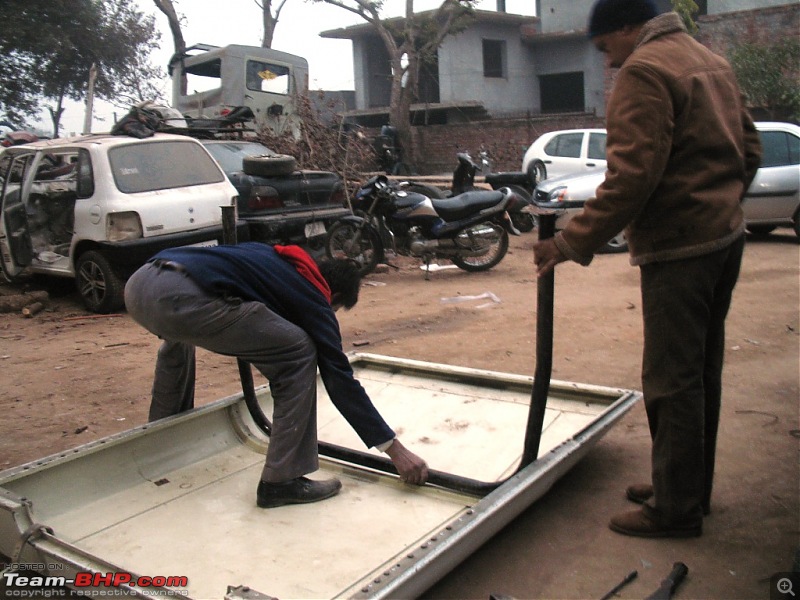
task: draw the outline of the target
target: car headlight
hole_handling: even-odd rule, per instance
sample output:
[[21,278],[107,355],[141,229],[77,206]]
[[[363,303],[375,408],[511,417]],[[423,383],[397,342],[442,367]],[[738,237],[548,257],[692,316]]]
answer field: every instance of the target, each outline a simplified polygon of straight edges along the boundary
[[143,232],[140,218],[137,212],[122,212],[108,214],[106,222],[106,237],[109,242],[117,242],[142,238]]
[[550,202],[562,202],[570,200],[567,186],[560,186],[555,188],[549,193],[548,200]]

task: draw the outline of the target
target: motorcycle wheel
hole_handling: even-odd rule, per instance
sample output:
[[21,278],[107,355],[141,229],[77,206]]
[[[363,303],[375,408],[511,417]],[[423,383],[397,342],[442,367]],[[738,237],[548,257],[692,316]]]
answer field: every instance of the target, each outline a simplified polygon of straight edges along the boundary
[[326,239],[326,255],[332,259],[349,259],[356,263],[362,276],[372,272],[379,262],[383,260],[383,251],[380,238],[373,228],[368,226],[360,227],[351,222],[339,221],[329,229]]
[[501,234],[497,242],[492,245],[488,252],[480,256],[469,256],[471,257],[455,256],[451,258],[452,262],[459,268],[471,272],[476,272],[488,270],[499,264],[506,254],[509,246],[509,240],[508,233],[504,228],[500,228]]
[[510,212],[509,214],[512,223],[517,230],[523,233],[531,232],[535,226],[535,218],[531,213],[523,212]]

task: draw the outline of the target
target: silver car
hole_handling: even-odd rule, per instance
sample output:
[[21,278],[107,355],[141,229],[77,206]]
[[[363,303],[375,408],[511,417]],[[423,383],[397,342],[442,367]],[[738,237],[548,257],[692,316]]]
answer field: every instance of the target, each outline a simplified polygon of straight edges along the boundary
[[[771,122],[756,122],[763,148],[762,164],[742,203],[748,233],[757,236],[767,235],[778,227],[791,227],[800,239],[800,127],[789,123]],[[597,187],[604,181],[605,169],[597,169],[587,174],[565,176],[544,181],[537,186],[534,193],[534,200],[539,203],[555,203],[563,210],[556,222],[556,230],[563,229],[571,217],[581,210],[585,201],[595,196]],[[627,249],[624,233],[620,233],[605,246],[604,252],[621,252]]]

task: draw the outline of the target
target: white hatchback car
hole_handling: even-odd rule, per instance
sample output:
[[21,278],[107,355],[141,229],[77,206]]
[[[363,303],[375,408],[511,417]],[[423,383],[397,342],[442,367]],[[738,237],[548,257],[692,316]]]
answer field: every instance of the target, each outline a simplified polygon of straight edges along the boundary
[[[756,122],[763,150],[762,163],[742,202],[747,231],[754,236],[767,235],[778,227],[792,227],[797,237],[800,238],[800,127],[794,124],[778,122]],[[556,229],[562,229],[573,215],[582,210],[585,201],[595,196],[597,187],[605,180],[605,168],[598,168],[587,173],[550,179],[537,186],[533,196],[536,203],[559,209],[560,215],[556,223]],[[604,252],[621,252],[627,249],[624,233],[620,233],[605,246]]]
[[529,175],[530,180],[537,184],[546,179],[570,175],[576,175],[606,167],[606,129],[575,129],[554,131],[542,135],[529,147],[523,158],[521,170]]
[[[106,313],[123,307],[124,284],[128,276],[157,252],[168,247],[191,245],[215,245],[223,241],[222,206],[234,206],[237,192],[216,162],[200,142],[189,137],[159,133],[144,140],[126,136],[96,135],[50,140],[6,148],[0,156],[0,177],[2,212],[0,223],[0,264],[5,277],[12,280],[25,272],[74,278],[87,308],[93,312]],[[246,225],[237,222],[237,230],[247,237]]]

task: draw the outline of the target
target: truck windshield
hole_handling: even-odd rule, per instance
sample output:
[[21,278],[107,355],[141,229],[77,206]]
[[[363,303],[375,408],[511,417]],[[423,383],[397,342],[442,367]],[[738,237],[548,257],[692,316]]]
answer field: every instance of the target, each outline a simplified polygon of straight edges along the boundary
[[109,161],[117,188],[124,193],[133,193],[202,185],[225,181],[225,176],[203,147],[193,142],[173,141],[155,141],[150,142],[119,146],[109,150]]

